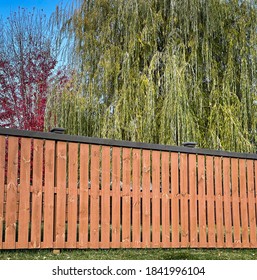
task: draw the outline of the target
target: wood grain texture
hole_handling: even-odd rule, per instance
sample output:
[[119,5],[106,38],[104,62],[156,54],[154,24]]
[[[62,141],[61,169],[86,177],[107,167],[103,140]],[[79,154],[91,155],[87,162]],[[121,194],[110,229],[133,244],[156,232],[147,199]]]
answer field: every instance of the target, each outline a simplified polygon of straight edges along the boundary
[[199,246],[202,247],[207,247],[206,230],[206,209],[205,190],[206,187],[205,182],[205,161],[204,156],[200,155],[198,155],[198,183],[199,209]]
[[189,237],[188,210],[188,171],[187,169],[188,165],[187,158],[187,154],[182,154],[181,152],[180,157],[180,202],[181,200],[180,206],[181,226],[181,247],[188,247],[189,245]]
[[223,196],[222,189],[222,158],[220,157],[216,157],[214,158],[215,178],[215,206],[216,213],[215,211],[216,220],[216,224],[217,234],[216,232],[217,238],[217,247],[224,247],[224,230],[223,223],[224,225],[223,216],[223,205],[222,200]]
[[99,187],[100,157],[100,146],[94,145],[92,145],[91,148],[91,190],[90,211],[90,248],[99,248]]
[[57,142],[56,159],[56,187],[57,191],[56,196],[56,207],[55,211],[56,215],[55,220],[54,234],[55,244],[55,248],[65,248],[65,243],[66,221],[66,185],[66,174],[67,156],[67,152],[66,143],[62,142]]
[[172,172],[171,179],[171,192],[172,196],[171,207],[171,217],[172,237],[172,247],[176,248],[180,247],[180,234],[179,209],[179,199],[180,195],[179,191],[179,187],[178,166],[178,154],[176,153],[171,153],[171,174]]
[[124,248],[128,248],[132,245],[130,245],[131,236],[130,232],[131,232],[130,228],[131,222],[131,210],[130,212],[131,206],[130,202],[131,200],[131,193],[130,188],[132,184],[131,179],[131,150],[127,148],[123,148],[123,166],[122,170],[123,174],[122,179],[122,194],[123,192],[122,199],[122,247]]
[[120,246],[120,219],[121,221],[120,212],[120,186],[121,188],[120,179],[120,175],[121,165],[120,158],[121,160],[120,152],[120,148],[116,147],[114,147],[112,156],[113,160],[112,167],[112,215],[112,248],[119,248]]
[[16,225],[17,215],[16,211],[17,201],[17,191],[18,183],[17,185],[18,159],[18,138],[14,137],[8,137],[8,157],[7,176],[7,180],[6,203],[6,220],[5,241],[4,248],[9,249],[15,249],[16,245]]
[[3,243],[4,225],[4,212],[5,194],[5,151],[6,141],[5,136],[0,136],[0,249],[3,249]]
[[156,151],[152,151],[152,192],[153,196],[152,201],[152,247],[156,248],[160,247],[160,152]]
[[250,237],[250,242],[249,247],[254,248],[256,247],[256,213],[255,209],[256,209],[255,199],[255,195],[254,176],[254,161],[252,160],[247,160],[247,179],[248,199],[249,217]]
[[242,238],[242,246],[246,249],[249,245],[248,225],[248,219],[247,200],[246,179],[246,161],[243,159],[239,159],[239,172],[240,194],[240,205],[241,213],[240,211],[241,218]]
[[140,225],[141,227],[140,220],[140,207],[141,209],[140,197],[140,150],[134,148],[132,152],[133,156],[133,169],[132,173],[133,173],[132,179],[133,184],[132,191],[132,247],[135,248],[140,248],[141,244],[140,232],[141,230]]
[[68,148],[68,195],[67,200],[68,214],[67,237],[67,242],[66,246],[69,248],[76,248],[77,238],[77,226],[78,218],[77,220],[78,206],[78,202],[77,204],[78,198],[78,144],[76,143],[69,143]]
[[43,235],[44,235],[43,239],[44,243],[44,248],[51,248],[53,247],[54,237],[53,235],[54,231],[54,206],[55,208],[54,201],[54,189],[55,167],[55,142],[53,141],[46,141],[45,144],[45,181],[44,204],[44,231]]
[[207,179],[206,177],[207,189],[207,216],[208,236],[208,247],[212,248],[216,247],[215,227],[215,222],[214,201],[214,176],[213,161],[213,157],[207,155],[206,160],[206,173]]
[[241,246],[241,234],[240,221],[239,202],[239,182],[238,163],[238,159],[231,159],[231,169],[232,174],[231,178],[232,184],[232,207],[233,235],[233,243],[235,248],[240,248]]
[[223,177],[224,197],[224,213],[225,233],[225,247],[231,248],[232,246],[232,226],[231,207],[231,199],[230,176],[230,172],[231,168],[230,159],[228,158],[223,158]]
[[101,248],[110,248],[110,195],[110,176],[111,172],[110,165],[110,147],[103,146],[102,149],[102,202],[101,200],[102,205],[101,210],[102,208],[101,215]]
[[170,198],[169,193],[169,153],[167,152],[162,152],[161,158],[162,160],[161,172],[162,176],[162,247],[167,248],[169,248],[171,244],[170,243],[170,213],[169,202]]
[[42,213],[42,181],[43,159],[43,140],[35,139],[34,138],[33,145],[33,183],[32,200],[32,204],[31,227],[31,246],[34,248],[40,248],[41,238]]
[[79,188],[80,192],[79,201],[79,243],[79,248],[88,248],[88,241],[89,229],[88,225],[89,223],[88,219],[89,211],[89,176],[88,178],[89,170],[89,145],[85,144],[81,144],[80,147],[80,181]]
[[143,202],[142,209],[142,245],[145,249],[150,247],[150,186],[150,151],[146,150],[144,150],[142,155],[143,159],[142,174],[142,204]]
[[189,211],[190,229],[190,246],[194,248],[199,246],[198,245],[198,234],[197,213],[197,202],[196,181],[196,155],[189,155],[189,186],[190,202]]
[[31,213],[30,204],[30,186],[31,156],[31,139],[21,138],[21,152],[20,159],[21,163],[20,164],[20,189],[19,212],[19,216],[18,218],[19,222],[18,233],[18,237],[17,248],[28,248],[29,244],[28,242],[29,238],[29,233],[30,211]]

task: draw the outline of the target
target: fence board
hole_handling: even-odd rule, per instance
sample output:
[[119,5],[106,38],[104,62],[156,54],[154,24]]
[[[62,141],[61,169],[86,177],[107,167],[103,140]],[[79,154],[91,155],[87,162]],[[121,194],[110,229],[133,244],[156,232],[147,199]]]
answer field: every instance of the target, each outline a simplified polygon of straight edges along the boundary
[[94,145],[92,145],[91,148],[91,190],[90,211],[90,247],[93,248],[99,248],[99,182],[100,164],[100,146]]
[[216,157],[214,158],[215,170],[215,209],[216,219],[217,239],[217,247],[224,247],[224,240],[223,221],[223,214],[222,195],[222,158],[220,157]]
[[45,248],[52,248],[54,239],[53,233],[54,229],[53,224],[54,226],[54,188],[55,166],[55,142],[53,141],[46,141],[45,144],[45,181],[44,204],[44,212],[43,210],[44,216],[44,235],[43,239]]
[[145,249],[150,247],[150,186],[150,151],[146,150],[143,150],[143,160],[142,181],[142,201],[143,205],[142,207],[143,211],[142,216],[142,245]]
[[68,156],[69,154],[68,163],[68,217],[67,239],[67,243],[66,246],[69,248],[76,248],[77,236],[77,211],[78,213],[77,204],[77,199],[78,177],[78,144],[76,143],[69,143],[68,146]]
[[254,194],[255,190],[254,185],[254,171],[253,160],[247,160],[247,179],[248,191],[249,211],[249,216],[250,236],[250,247],[255,247],[256,245],[256,220],[255,201]]
[[179,187],[178,166],[178,154],[176,153],[171,153],[171,171],[172,175],[171,180],[171,193],[172,197],[171,206],[171,217],[172,237],[172,247],[176,248],[180,246],[180,242],[179,237],[180,237],[179,230]]
[[231,198],[230,179],[230,167],[231,167],[229,158],[223,158],[223,175],[224,195],[224,212],[225,232],[225,246],[229,248],[233,247],[232,246],[232,231],[231,212]]
[[120,171],[121,167],[120,164],[120,148],[115,147],[113,148],[112,163],[112,195],[112,247],[117,249],[120,245]]
[[17,192],[17,183],[18,161],[18,138],[14,137],[8,137],[8,158],[7,181],[6,204],[6,219],[5,242],[5,249],[14,249],[16,244],[15,245],[16,239],[16,214]]
[[18,230],[18,242],[16,246],[18,248],[28,248],[29,232],[30,210],[30,175],[31,157],[30,159],[31,151],[31,139],[25,138],[21,138],[21,143],[20,166],[20,190],[19,211],[19,215],[18,219],[19,223]]
[[140,202],[140,150],[134,148],[132,152],[133,156],[133,168],[132,172],[133,174],[132,201],[133,205],[132,206],[132,247],[135,248],[139,248],[141,243],[140,236],[140,207],[141,209]]
[[197,221],[197,203],[196,182],[196,155],[194,155],[190,154],[188,159],[189,177],[189,185],[190,201],[189,210],[190,232],[190,246],[193,247],[198,247],[198,231],[197,226],[198,228]]
[[240,225],[240,221],[239,202],[238,190],[239,186],[239,181],[238,174],[239,176],[238,169],[238,159],[231,159],[231,168],[232,174],[231,178],[232,186],[232,212],[233,220],[232,218],[233,224],[233,239],[234,247],[236,248],[240,248],[241,246],[241,242]]
[[126,248],[130,247],[130,237],[131,239],[130,232],[131,219],[130,210],[130,196],[131,176],[131,166],[130,168],[131,160],[131,150],[127,148],[123,148],[123,165],[122,170],[123,174],[122,179],[122,189],[123,193],[122,200],[122,248]]
[[[257,161],[254,161],[254,206],[255,204],[253,212],[254,210],[256,215],[256,216],[255,220],[256,218],[256,226],[257,224]],[[256,242],[255,249],[257,246],[257,239]],[[257,229],[256,230],[257,232]]]
[[246,184],[246,171],[245,160],[243,159],[239,159],[239,170],[240,174],[239,178],[240,186],[240,199],[241,217],[242,237],[242,246],[245,247],[249,247],[248,225],[247,203]]
[[3,247],[3,242],[4,224],[4,202],[5,198],[4,196],[5,192],[4,188],[5,184],[5,143],[5,138],[4,136],[0,136],[0,249],[4,248]]
[[160,245],[160,152],[156,151],[152,151],[152,192],[153,196],[152,201],[152,247],[156,248],[161,246]]
[[213,161],[213,157],[207,155],[206,160],[206,173],[207,179],[206,177],[207,191],[207,211],[208,231],[208,247],[212,248],[216,246],[215,229],[215,225],[214,206],[214,178]]
[[101,216],[102,214],[101,223],[101,247],[104,248],[110,248],[110,171],[111,173],[110,164],[110,147],[103,146],[102,149],[102,207]]
[[88,225],[89,224],[88,217],[89,207],[88,203],[89,197],[89,193],[88,186],[89,180],[88,176],[89,172],[88,168],[89,164],[89,145],[85,144],[81,144],[80,147],[80,183],[79,188],[80,192],[79,201],[79,247],[82,248],[87,248],[88,246],[88,234],[89,230]]
[[181,195],[180,198],[181,202],[180,206],[181,224],[181,246],[184,247],[188,247],[189,243],[189,238],[188,217],[188,174],[187,176],[188,171],[187,166],[188,168],[187,158],[187,154],[182,154],[181,152],[180,157],[180,191]]
[[202,247],[207,247],[206,232],[206,210],[205,191],[205,161],[204,156],[200,155],[198,155],[198,188],[199,204],[198,202],[199,208],[199,246]]
[[65,230],[66,226],[65,222],[66,208],[66,162],[67,158],[66,143],[62,142],[57,142],[56,153],[56,185],[57,189],[56,200],[56,209],[55,226],[54,231],[55,247],[58,248],[64,248],[65,246]]
[[34,139],[33,144],[33,183],[32,200],[32,204],[31,227],[31,246],[34,248],[40,248],[41,236],[42,209],[42,181],[43,159],[43,142],[42,140]]
[[170,219],[169,198],[169,172],[170,174],[169,167],[169,153],[167,152],[162,152],[161,158],[162,162],[161,168],[162,174],[162,245],[165,249],[170,247]]

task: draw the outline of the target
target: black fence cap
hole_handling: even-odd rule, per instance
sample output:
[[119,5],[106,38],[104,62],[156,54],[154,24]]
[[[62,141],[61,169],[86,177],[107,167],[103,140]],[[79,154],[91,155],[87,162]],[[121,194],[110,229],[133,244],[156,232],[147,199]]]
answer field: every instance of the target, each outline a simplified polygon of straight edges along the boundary
[[197,144],[197,142],[183,142],[182,144],[184,147],[195,148],[195,147]]
[[[32,131],[13,129],[9,129],[0,127],[0,136],[6,136],[23,137],[37,139],[41,139],[59,141],[65,142],[78,143],[98,145],[106,146],[127,148],[138,149],[145,149],[155,151],[165,151],[170,152],[192,154],[199,155],[212,156],[225,157],[239,159],[246,159],[257,160],[257,153],[243,153],[227,151],[219,150],[201,149],[196,147],[182,146],[174,146],[158,144],[148,143],[135,142],[120,140],[107,139],[91,137],[72,135],[63,134],[59,133]],[[62,127],[60,131],[65,131]]]
[[60,134],[64,134],[65,133],[65,129],[63,128],[59,128],[57,127],[52,129],[51,128],[50,132]]

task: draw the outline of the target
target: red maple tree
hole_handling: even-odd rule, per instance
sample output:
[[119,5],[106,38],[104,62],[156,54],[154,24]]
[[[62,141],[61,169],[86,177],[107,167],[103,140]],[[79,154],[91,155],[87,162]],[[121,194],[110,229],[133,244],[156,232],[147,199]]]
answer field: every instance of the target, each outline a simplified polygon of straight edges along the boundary
[[50,36],[47,30],[46,17],[40,12],[29,13],[24,9],[19,9],[17,13],[12,13],[3,26],[0,46],[0,126],[5,127],[42,131],[44,128],[44,116],[48,91],[57,61],[54,54]]

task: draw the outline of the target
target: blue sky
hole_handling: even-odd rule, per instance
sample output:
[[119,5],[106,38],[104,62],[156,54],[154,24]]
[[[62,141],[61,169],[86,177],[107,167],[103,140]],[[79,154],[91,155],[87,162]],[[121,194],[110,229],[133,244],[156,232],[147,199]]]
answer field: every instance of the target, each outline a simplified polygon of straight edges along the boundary
[[18,7],[27,8],[28,10],[32,10],[34,6],[37,9],[43,9],[44,13],[48,16],[50,16],[53,11],[54,13],[56,6],[62,3],[65,5],[68,3],[68,4],[72,2],[72,0],[0,0],[0,15],[3,19],[4,21],[9,15],[11,10],[12,11],[17,11]]

